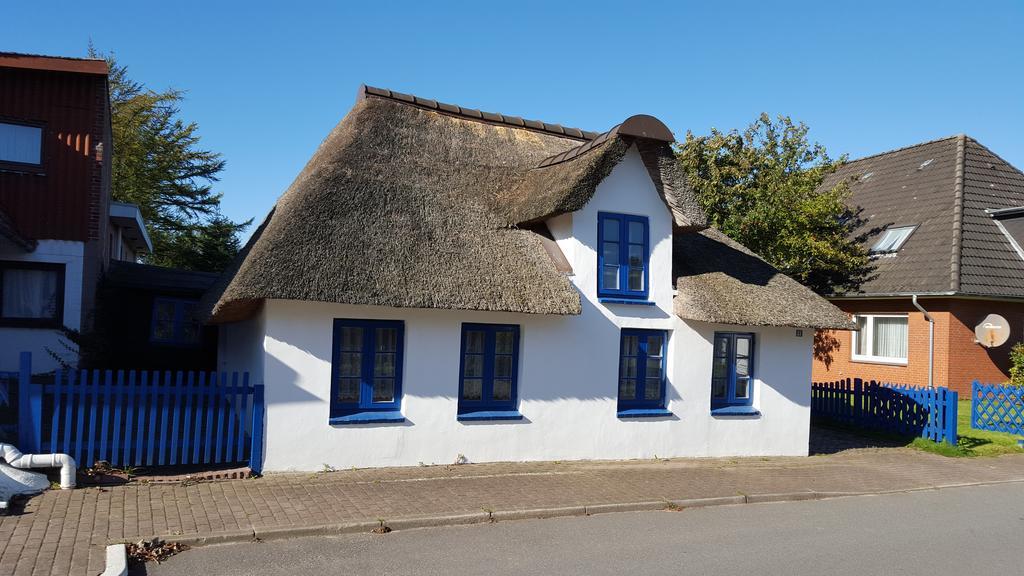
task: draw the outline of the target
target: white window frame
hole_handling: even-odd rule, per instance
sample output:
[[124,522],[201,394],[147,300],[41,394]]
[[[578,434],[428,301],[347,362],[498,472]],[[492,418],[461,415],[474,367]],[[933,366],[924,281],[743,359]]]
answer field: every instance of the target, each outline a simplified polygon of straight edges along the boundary
[[[883,231],[881,235],[869,251],[870,255],[875,257],[887,255],[893,255],[899,252],[899,251],[916,230],[917,225],[908,225],[906,226],[894,226]],[[890,240],[892,246],[887,249],[881,249],[880,246],[884,240],[889,239],[898,233],[901,234],[894,241]]]
[[[851,361],[907,366],[909,358],[897,358],[881,356],[876,356],[872,354],[861,354],[857,346],[858,337],[859,331],[857,330],[850,331],[851,339],[850,343],[851,357]],[[907,320],[907,348],[909,356],[909,314],[856,314],[853,319],[855,323],[861,318],[868,319],[865,326],[866,338],[869,346],[873,343],[874,319],[879,318],[902,318]]]

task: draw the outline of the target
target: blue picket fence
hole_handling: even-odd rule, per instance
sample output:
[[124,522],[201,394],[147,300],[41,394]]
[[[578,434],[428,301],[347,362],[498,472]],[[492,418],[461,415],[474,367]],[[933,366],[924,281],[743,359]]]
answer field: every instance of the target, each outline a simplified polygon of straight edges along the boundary
[[1018,387],[981,383],[975,379],[972,384],[972,427],[981,430],[1004,432],[1013,434],[1024,435],[1024,387]]
[[908,436],[918,436],[935,441],[957,444],[957,426],[958,396],[956,392],[945,388],[922,388],[850,379],[836,381],[812,383],[811,417],[849,425]]
[[47,377],[31,376],[31,355],[23,352],[19,377],[19,445],[26,452],[57,452],[70,454],[83,467],[102,459],[115,467],[135,467],[193,465],[247,465],[255,472],[261,472],[264,413],[263,386],[251,384],[248,373],[162,371],[86,370],[59,371]]

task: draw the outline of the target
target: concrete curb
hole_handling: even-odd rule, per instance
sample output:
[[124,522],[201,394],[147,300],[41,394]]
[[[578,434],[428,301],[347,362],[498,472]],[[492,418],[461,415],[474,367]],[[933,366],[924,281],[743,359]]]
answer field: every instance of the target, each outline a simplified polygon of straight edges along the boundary
[[106,547],[106,565],[105,570],[99,576],[127,576],[127,553],[125,544],[114,544]]
[[[611,513],[665,510],[679,511],[691,508],[748,504],[807,501],[859,496],[897,494],[953,488],[994,485],[1024,482],[1024,479],[964,483],[870,492],[830,492],[804,491],[674,500],[665,500],[532,509],[483,511],[476,513],[400,518],[383,522],[392,530],[403,530],[421,528],[477,524],[499,521],[582,516]],[[200,535],[167,535],[158,538],[168,542],[177,542],[191,546],[234,543],[316,536],[326,536],[361,533],[365,534],[380,526],[380,521],[365,521],[305,526],[262,528],[250,530],[220,532]],[[108,549],[108,566],[110,551],[111,545]]]

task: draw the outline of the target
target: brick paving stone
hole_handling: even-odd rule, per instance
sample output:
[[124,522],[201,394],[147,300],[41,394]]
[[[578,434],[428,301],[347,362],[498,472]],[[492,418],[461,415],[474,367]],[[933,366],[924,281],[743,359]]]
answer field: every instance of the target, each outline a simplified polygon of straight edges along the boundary
[[617,462],[509,463],[352,470],[317,473],[269,474],[262,478],[174,484],[134,484],[70,491],[48,491],[27,501],[13,515],[0,517],[0,574],[19,576],[35,574],[99,574],[103,569],[105,543],[169,535],[211,535],[220,532],[407,518],[429,515],[480,513],[484,508],[499,511],[807,491],[862,492],[925,488],[960,483],[1024,480],[1024,455],[957,460],[903,448],[857,449],[804,458],[689,459]]

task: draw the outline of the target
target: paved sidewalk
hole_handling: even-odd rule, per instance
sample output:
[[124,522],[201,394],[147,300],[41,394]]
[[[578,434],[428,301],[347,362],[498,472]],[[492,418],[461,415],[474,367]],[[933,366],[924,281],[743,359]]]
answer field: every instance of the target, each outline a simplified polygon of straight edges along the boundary
[[391,524],[437,516],[494,513],[564,507],[590,507],[595,511],[602,505],[743,496],[754,502],[759,496],[788,493],[858,493],[916,489],[972,483],[1024,481],[1024,454],[995,458],[953,459],[908,449],[869,449],[805,458],[691,459],[622,462],[512,463],[343,471],[314,474],[272,474],[263,478],[182,485],[137,484],[101,489],[95,488],[47,492],[28,501],[21,513],[0,518],[0,574],[30,575],[35,574],[99,574],[103,569],[103,546],[110,541],[169,535],[226,537],[236,539],[257,536],[268,538],[299,529],[385,519]]

